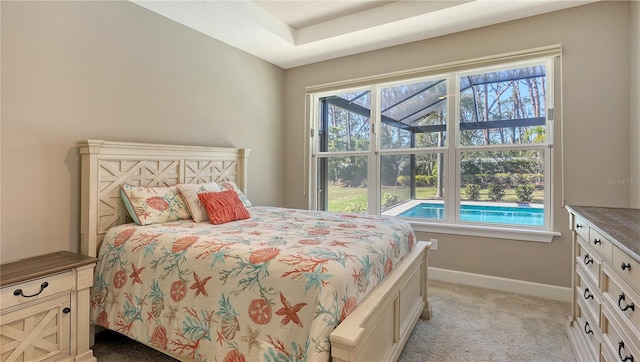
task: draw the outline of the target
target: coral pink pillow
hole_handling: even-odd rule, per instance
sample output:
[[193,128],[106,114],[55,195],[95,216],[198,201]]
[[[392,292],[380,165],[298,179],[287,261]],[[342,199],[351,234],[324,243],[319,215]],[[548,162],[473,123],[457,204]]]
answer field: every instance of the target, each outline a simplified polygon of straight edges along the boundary
[[206,207],[211,223],[216,224],[222,224],[228,222],[238,220],[247,219],[251,216],[234,190],[228,190],[230,191],[214,192],[208,192],[196,194],[200,200],[200,202]]

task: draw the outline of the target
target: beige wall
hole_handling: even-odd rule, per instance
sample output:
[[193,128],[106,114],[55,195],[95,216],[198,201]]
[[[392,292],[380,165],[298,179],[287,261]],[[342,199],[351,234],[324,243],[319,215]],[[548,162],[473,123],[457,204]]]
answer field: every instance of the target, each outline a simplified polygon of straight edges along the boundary
[[630,38],[630,87],[630,130],[629,134],[630,140],[630,177],[629,181],[630,193],[630,206],[636,208],[640,208],[640,2],[635,1],[631,3],[630,20],[631,25]]
[[[300,67],[286,71],[286,172],[285,205],[304,209],[308,204],[307,197],[303,196],[304,146],[302,137],[304,124],[304,91],[307,86],[439,64],[454,61],[555,44],[563,44],[563,104],[564,150],[565,200],[569,204],[627,207],[629,203],[629,188],[624,184],[610,184],[609,179],[629,176],[629,76],[625,70],[629,68],[629,2],[602,2],[488,27]],[[561,182],[561,147],[556,147],[555,229],[563,234],[551,243],[543,243],[419,233],[420,239],[439,238],[439,249],[430,255],[430,266],[562,286],[570,286],[571,262],[571,246],[567,214],[562,207]]]
[[0,250],[2,262],[58,250],[78,250],[79,230],[79,158],[74,144],[88,138],[126,141],[245,147],[252,148],[249,170],[249,197],[254,203],[281,206],[283,202],[283,108],[284,70],[128,2],[11,2],[1,1],[2,90],[1,167],[2,209]]

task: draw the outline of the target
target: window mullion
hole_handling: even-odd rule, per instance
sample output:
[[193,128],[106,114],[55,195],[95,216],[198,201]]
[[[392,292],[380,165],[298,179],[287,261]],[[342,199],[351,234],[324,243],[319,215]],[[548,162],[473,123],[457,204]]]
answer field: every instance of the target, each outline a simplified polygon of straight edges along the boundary
[[459,84],[456,74],[453,73],[448,76],[448,113],[447,128],[449,135],[447,142],[447,147],[448,151],[445,155],[447,161],[445,165],[447,180],[447,191],[445,195],[445,200],[446,219],[450,222],[458,221],[460,199],[458,190],[459,188],[458,154],[457,149],[458,143],[458,121],[460,112],[459,105]]
[[544,186],[544,202],[545,216],[544,225],[551,229],[553,222],[553,212],[551,202],[552,197],[553,193],[553,183],[549,181],[553,179],[552,175],[553,173],[552,160],[553,150],[552,148],[548,148],[544,150],[545,163],[544,166]]
[[380,214],[381,211],[380,204],[381,185],[380,180],[380,166],[379,141],[381,117],[380,108],[380,88],[374,85],[371,89],[371,107],[370,120],[371,124],[370,145],[370,150],[368,160],[368,201],[368,214]]
[[317,195],[317,186],[318,169],[316,153],[318,153],[317,144],[319,129],[317,113],[318,115],[318,96],[312,96],[308,101],[310,102],[307,108],[307,113],[309,128],[309,132],[304,135],[308,138],[308,147],[307,147],[309,162],[309,167],[308,171],[310,175],[308,182],[309,182],[309,193],[308,202],[310,209],[318,210]]
[[554,113],[555,109],[555,76],[553,59],[546,62],[546,67],[547,71],[546,82],[547,91],[545,95],[545,101],[547,105],[546,119],[547,139],[549,146],[545,151],[544,180],[545,189],[544,190],[544,201],[545,217],[544,224],[550,231],[553,227],[553,205],[554,183],[553,163],[555,132],[555,117]]

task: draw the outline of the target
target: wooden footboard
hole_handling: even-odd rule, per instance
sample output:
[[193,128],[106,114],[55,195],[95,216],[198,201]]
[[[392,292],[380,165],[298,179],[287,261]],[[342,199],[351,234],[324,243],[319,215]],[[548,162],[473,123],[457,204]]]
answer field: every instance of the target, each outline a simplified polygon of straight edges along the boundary
[[418,242],[414,249],[396,269],[339,325],[330,336],[331,346],[331,354],[333,362],[352,361],[393,361],[397,360],[419,317],[427,320],[431,318],[431,309],[428,302],[427,291],[427,258],[431,242]]
[[[418,319],[430,319],[432,314],[427,295],[427,259],[431,243],[422,241],[417,243],[413,250],[400,264],[346,319],[342,321],[330,336],[332,362],[396,361],[401,353]],[[196,361],[149,345],[151,347],[182,362],[194,362]]]

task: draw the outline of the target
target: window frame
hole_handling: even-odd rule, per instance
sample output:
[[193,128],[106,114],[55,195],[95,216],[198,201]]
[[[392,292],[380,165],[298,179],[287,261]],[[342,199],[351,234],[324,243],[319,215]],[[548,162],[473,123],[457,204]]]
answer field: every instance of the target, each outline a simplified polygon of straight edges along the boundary
[[[561,233],[553,231],[553,195],[554,121],[552,117],[556,95],[554,84],[556,81],[555,60],[560,54],[560,47],[549,47],[539,55],[540,49],[529,51],[534,54],[503,55],[479,60],[469,60],[467,63],[435,67],[437,71],[423,70],[423,72],[411,71],[403,76],[397,74],[370,78],[364,85],[359,81],[353,81],[359,86],[347,87],[328,86],[325,91],[317,91],[316,87],[307,90],[308,122],[311,139],[309,145],[309,206],[314,209],[318,209],[317,194],[317,184],[318,160],[327,157],[352,155],[357,156],[368,156],[368,166],[367,175],[368,214],[380,214],[382,195],[380,181],[381,157],[387,155],[414,155],[426,153],[444,153],[445,192],[443,200],[445,207],[445,219],[428,219],[406,218],[417,231],[500,238],[532,241],[549,242]],[[480,74],[493,71],[526,67],[532,65],[544,65],[546,69],[545,125],[547,138],[543,143],[462,146],[460,142],[460,77],[469,74]],[[479,152],[519,150],[538,149],[544,151],[544,225],[540,227],[523,226],[507,224],[483,224],[461,221],[460,216],[461,197],[460,192],[460,169],[461,153],[471,151]],[[381,147],[381,113],[379,108],[381,88],[436,79],[447,79],[447,91],[446,142],[444,146],[419,148],[385,149]],[[314,137],[314,130],[318,130],[319,99],[325,96],[364,90],[369,90],[371,95],[370,134],[370,151],[330,152],[320,152],[319,137]]]
[[[544,65],[546,70],[545,75],[546,88],[545,97],[545,125],[546,141],[541,143],[486,145],[467,146],[461,144],[460,135],[460,114],[459,99],[456,100],[455,115],[455,143],[456,165],[458,169],[461,162],[461,153],[467,151],[490,151],[529,150],[544,150],[545,157],[544,164],[544,223],[542,227],[518,227],[516,229],[549,231],[553,230],[553,156],[553,147],[554,139],[553,135],[554,125],[554,118],[549,116],[553,114],[555,95],[554,81],[555,77],[553,57],[546,57],[517,62],[498,64],[487,67],[475,68],[463,71],[455,72],[455,96],[458,98],[460,93],[460,78],[465,75],[485,73],[508,69],[514,69],[539,65]],[[461,223],[460,218],[460,192],[455,192],[456,224]],[[459,171],[457,175],[456,191],[460,189]],[[510,227],[509,223],[504,226]]]

